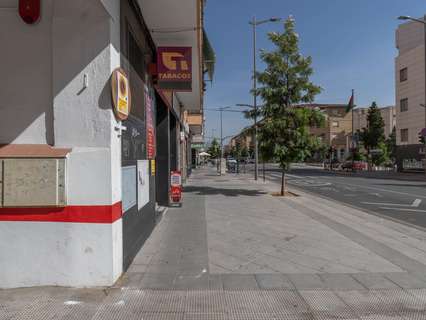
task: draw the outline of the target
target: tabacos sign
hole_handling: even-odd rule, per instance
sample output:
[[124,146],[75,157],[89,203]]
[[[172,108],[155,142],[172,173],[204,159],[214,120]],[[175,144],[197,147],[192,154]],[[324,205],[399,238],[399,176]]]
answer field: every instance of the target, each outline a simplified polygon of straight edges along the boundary
[[162,89],[181,91],[192,91],[192,47],[159,47],[157,50],[157,61],[158,83],[159,87]]

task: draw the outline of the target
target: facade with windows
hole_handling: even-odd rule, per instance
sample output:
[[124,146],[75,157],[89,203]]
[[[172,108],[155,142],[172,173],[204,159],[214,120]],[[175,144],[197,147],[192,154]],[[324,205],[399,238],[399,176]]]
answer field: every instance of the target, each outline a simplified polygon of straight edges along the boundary
[[339,161],[345,161],[350,154],[352,139],[352,112],[346,112],[347,105],[343,104],[311,104],[307,105],[301,105],[298,107],[306,107],[318,109],[325,115],[325,126],[321,128],[313,127],[310,128],[310,133],[320,138],[325,145],[333,148],[334,151],[333,158]]
[[[0,288],[58,285],[75,287],[108,286],[113,284],[127,268],[155,226],[159,206],[169,205],[170,171],[181,171],[184,177],[191,171],[191,144],[194,139],[203,139],[202,123],[188,123],[187,113],[203,114],[204,72],[208,67],[204,62],[203,48],[206,36],[203,30],[204,1],[200,0],[104,0],[42,1],[41,14],[36,24],[28,24],[18,15],[18,0],[9,0],[0,4],[0,40],[8,45],[0,51],[4,71],[8,76],[0,79],[0,236]],[[163,89],[158,80],[159,47],[184,47],[193,54],[184,63],[191,67],[190,91]],[[126,111],[126,118],[118,117],[117,110]]]
[[[404,170],[404,163],[418,163],[418,170],[422,169],[421,161],[425,156],[425,148],[419,141],[419,132],[426,127],[426,113],[424,107],[420,106],[425,103],[425,41],[424,28],[421,23],[408,22],[400,25],[396,31],[396,46],[398,50],[398,55],[395,60],[396,105],[396,120],[397,150],[397,164],[399,170]],[[411,164],[409,169],[413,169]]]
[[[314,108],[320,110],[325,116],[326,121],[324,127],[313,127],[309,128],[311,134],[317,136],[327,147],[333,147],[334,153],[333,158],[343,162],[350,155],[352,131],[352,112],[346,112],[347,105],[343,104],[313,104],[303,104],[297,105],[294,107],[303,108]],[[248,130],[253,127],[249,127],[242,130],[243,131],[231,139],[228,148],[230,150],[238,144],[241,146],[246,146],[249,150],[254,148],[253,143],[253,130]]]
[[[384,121],[385,126],[384,128],[384,132],[386,139],[390,135],[396,126],[396,110],[395,106],[388,106],[386,107],[381,107],[380,110],[381,115]],[[363,128],[367,128],[367,123],[368,107],[363,108],[354,108],[354,132],[361,131]]]

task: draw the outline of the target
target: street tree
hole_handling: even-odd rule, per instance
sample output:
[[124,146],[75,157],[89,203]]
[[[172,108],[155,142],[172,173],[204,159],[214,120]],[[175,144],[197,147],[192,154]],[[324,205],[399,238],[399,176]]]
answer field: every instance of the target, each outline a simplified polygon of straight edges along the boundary
[[249,156],[249,152],[247,147],[245,146],[243,146],[241,150],[241,156],[244,160],[245,159]]
[[390,160],[394,163],[396,160],[396,150],[397,146],[396,141],[396,127],[394,126],[392,131],[388,138],[385,140],[387,150]]
[[383,150],[384,146],[385,138],[384,130],[385,124],[380,112],[380,110],[374,101],[368,110],[367,119],[367,128],[363,128],[363,129],[360,133],[360,139],[366,151],[366,154],[369,164],[373,163],[379,165],[385,160],[384,157],[375,155],[376,156],[372,157],[371,152],[374,148],[380,152],[386,152],[386,150]]
[[269,39],[276,48],[271,52],[261,51],[261,57],[266,65],[266,69],[256,75],[260,85],[255,93],[261,97],[264,103],[261,108],[263,120],[260,129],[260,137],[261,145],[272,153],[273,157],[279,164],[282,171],[281,186],[281,195],[285,195],[286,189],[286,174],[292,162],[302,161],[312,155],[313,148],[317,143],[316,138],[309,133],[309,126],[321,126],[325,119],[321,112],[312,108],[300,108],[295,105],[302,103],[311,103],[320,92],[321,88],[310,81],[310,77],[313,73],[311,57],[303,57],[299,51],[299,37],[295,30],[295,20],[291,17],[284,22],[284,32],[273,32],[268,34]]
[[207,152],[210,154],[211,158],[216,159],[220,156],[220,145],[217,139],[215,138],[214,138],[211,143],[210,147],[209,147]]

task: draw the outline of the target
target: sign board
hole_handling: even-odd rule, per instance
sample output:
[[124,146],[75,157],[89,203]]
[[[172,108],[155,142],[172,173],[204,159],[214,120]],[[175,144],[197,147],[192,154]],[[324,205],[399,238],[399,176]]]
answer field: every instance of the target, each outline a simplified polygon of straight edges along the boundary
[[122,168],[122,207],[123,213],[127,211],[133,207],[137,204],[137,196],[136,198],[137,190],[136,184],[137,176],[137,170],[136,166],[127,166]]
[[137,165],[137,186],[138,210],[141,210],[145,205],[149,203],[149,193],[150,195],[149,188],[149,161],[147,160],[138,160]]
[[181,175],[180,171],[172,171],[171,174],[171,186],[174,187],[181,187],[182,182]]
[[145,95],[145,102],[146,124],[146,137],[147,159],[151,159],[155,158],[156,152],[155,130],[153,116],[153,104],[151,95],[150,95],[148,87],[145,85],[144,93]]
[[373,155],[378,155],[383,153],[383,150],[379,149],[373,149],[369,152]]
[[198,149],[199,150],[204,148],[204,143],[192,143],[191,146],[191,148],[196,149]]
[[157,60],[158,82],[159,88],[180,91],[192,91],[192,47],[159,47],[157,50]]
[[154,176],[156,175],[156,161],[153,159],[149,160],[151,161],[151,175]]
[[120,68],[118,68],[113,71],[111,81],[112,96],[114,112],[116,116],[119,120],[126,120],[130,114],[131,102],[131,95],[129,81],[127,76],[124,70]]
[[179,171],[172,171],[171,174],[171,183],[170,196],[173,203],[181,203],[182,197],[182,181],[181,172]]

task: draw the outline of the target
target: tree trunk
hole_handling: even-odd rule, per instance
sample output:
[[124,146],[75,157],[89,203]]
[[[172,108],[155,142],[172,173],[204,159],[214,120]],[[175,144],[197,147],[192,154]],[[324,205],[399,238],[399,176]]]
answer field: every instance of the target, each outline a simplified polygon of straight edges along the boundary
[[281,186],[281,196],[284,196],[285,194],[286,188],[285,173],[285,169],[282,169],[282,173]]

